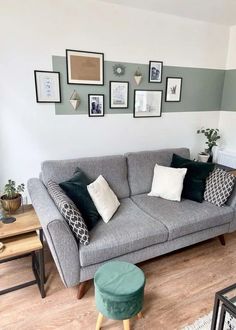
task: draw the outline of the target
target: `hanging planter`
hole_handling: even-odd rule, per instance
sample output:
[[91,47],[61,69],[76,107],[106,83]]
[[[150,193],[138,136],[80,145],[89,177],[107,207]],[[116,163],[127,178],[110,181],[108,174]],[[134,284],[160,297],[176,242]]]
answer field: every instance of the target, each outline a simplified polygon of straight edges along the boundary
[[134,79],[137,85],[140,85],[141,82],[143,77],[141,71],[140,72],[139,67],[134,74]]
[[69,101],[74,109],[75,110],[77,110],[79,106],[81,101],[79,95],[76,91],[77,90],[74,90],[69,100]]

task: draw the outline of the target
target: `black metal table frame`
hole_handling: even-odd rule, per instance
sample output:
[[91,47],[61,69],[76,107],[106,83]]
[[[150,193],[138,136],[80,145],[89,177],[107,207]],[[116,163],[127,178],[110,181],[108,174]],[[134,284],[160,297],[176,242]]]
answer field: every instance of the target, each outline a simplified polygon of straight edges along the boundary
[[223,296],[224,295],[231,291],[231,290],[236,289],[236,284],[234,284],[222,290],[218,291],[215,295],[215,299],[213,313],[211,326],[211,330],[216,330],[218,315],[220,302],[222,302],[220,316],[218,330],[223,330],[226,312],[227,312],[232,315],[235,319],[236,317],[236,306],[232,306],[232,302],[231,304],[228,299]]
[[19,289],[27,287],[32,285],[37,284],[42,298],[46,296],[45,292],[44,285],[46,282],[45,272],[44,255],[43,229],[39,229],[39,237],[42,244],[42,249],[25,254],[20,255],[20,256],[8,258],[3,260],[0,260],[0,264],[10,261],[18,259],[29,256],[30,254],[32,257],[32,268],[35,278],[36,279],[2,290],[0,290],[0,295],[2,295]]

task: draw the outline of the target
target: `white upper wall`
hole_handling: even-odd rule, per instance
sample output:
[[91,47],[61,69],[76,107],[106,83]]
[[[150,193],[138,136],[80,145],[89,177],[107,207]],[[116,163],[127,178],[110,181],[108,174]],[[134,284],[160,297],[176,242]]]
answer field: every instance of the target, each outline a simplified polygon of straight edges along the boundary
[[41,162],[46,159],[72,158],[93,155],[114,154],[133,150],[150,149],[171,146],[188,146],[195,154],[201,147],[199,136],[195,132],[199,126],[217,126],[219,112],[210,112],[165,114],[160,118],[133,119],[131,114],[106,116],[102,118],[89,118],[85,116],[55,116],[54,104],[36,104],[33,69],[52,70],[52,55],[64,55],[66,48],[104,52],[107,60],[147,63],[151,60],[163,60],[166,65],[212,68],[225,68],[228,39],[228,27],[195,21],[117,5],[103,3],[95,0],[44,0],[38,1],[0,0],[0,38],[1,42],[0,63],[0,151],[1,158],[0,187],[9,177],[25,183],[29,177],[38,176]]
[[228,49],[227,65],[227,69],[236,69],[236,25],[230,28],[230,33]]

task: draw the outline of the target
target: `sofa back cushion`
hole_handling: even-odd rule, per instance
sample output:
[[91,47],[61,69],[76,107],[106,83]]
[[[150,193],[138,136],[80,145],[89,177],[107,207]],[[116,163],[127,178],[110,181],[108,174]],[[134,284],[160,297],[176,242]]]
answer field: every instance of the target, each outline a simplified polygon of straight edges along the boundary
[[113,191],[114,191],[118,198],[124,198],[129,197],[130,193],[129,188],[127,177],[127,168],[126,157],[118,155],[116,156],[92,157],[87,158],[83,158],[68,160],[58,160],[44,161],[42,164],[42,180],[46,186],[49,180],[51,180],[60,183],[69,179],[72,177],[77,167],[79,167],[92,181],[97,179],[98,176],[101,175],[106,179],[110,186]]
[[174,153],[183,157],[188,158],[190,157],[189,149],[185,148],[177,148],[175,149],[165,149],[154,151],[150,151],[132,152],[126,154],[128,166],[128,179],[131,192],[131,195],[135,195],[150,192],[152,183],[153,175],[153,171],[155,164],[166,166],[170,166],[172,159]]

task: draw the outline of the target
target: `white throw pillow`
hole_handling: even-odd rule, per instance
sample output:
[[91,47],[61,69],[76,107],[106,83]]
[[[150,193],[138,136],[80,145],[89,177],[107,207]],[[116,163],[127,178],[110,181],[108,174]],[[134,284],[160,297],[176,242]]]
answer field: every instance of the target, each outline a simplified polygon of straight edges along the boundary
[[96,207],[98,212],[106,223],[110,220],[120,205],[120,203],[117,198],[114,192],[112,191],[107,182],[101,174],[96,180],[89,185],[87,187],[89,193]]
[[183,188],[183,183],[187,170],[186,168],[174,168],[162,166],[156,164],[154,169],[154,173],[151,191],[147,196],[151,196],[162,197],[162,198],[174,201],[180,201],[181,199],[181,195]]

